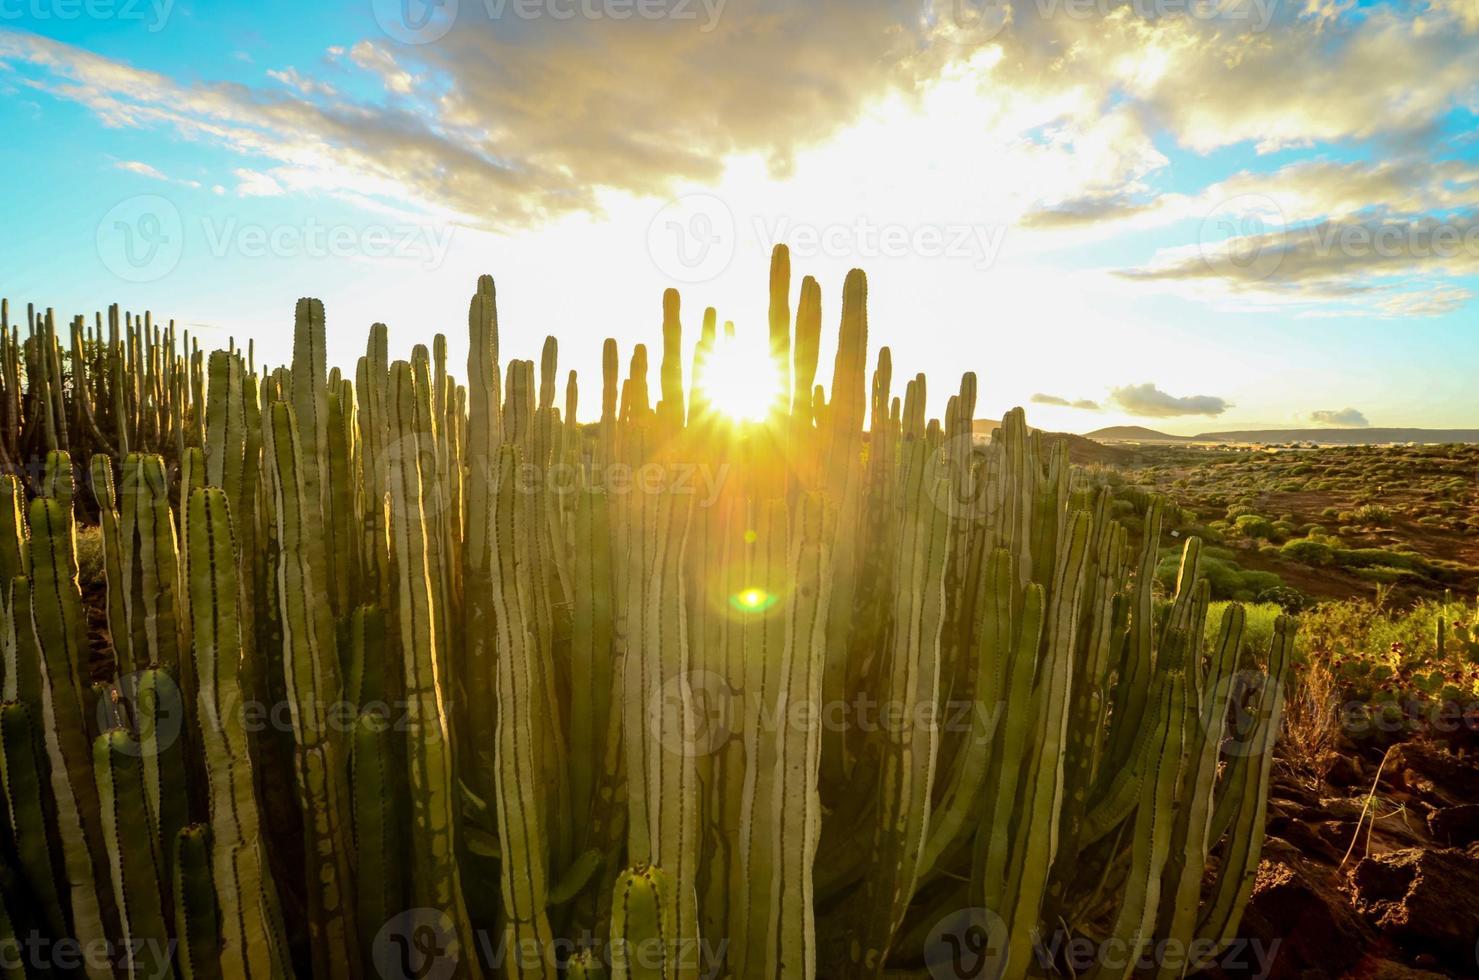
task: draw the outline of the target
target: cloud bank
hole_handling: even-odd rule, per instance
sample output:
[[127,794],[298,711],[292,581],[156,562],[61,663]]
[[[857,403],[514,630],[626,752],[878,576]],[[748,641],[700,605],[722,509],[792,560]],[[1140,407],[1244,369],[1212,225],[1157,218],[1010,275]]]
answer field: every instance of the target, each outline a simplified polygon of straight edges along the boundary
[[1092,411],[1100,411],[1100,406],[1096,401],[1088,399],[1069,399],[1054,395],[1041,393],[1036,393],[1031,396],[1030,401],[1036,404],[1050,405]]
[[1161,390],[1152,383],[1117,387],[1110,392],[1110,400],[1112,404],[1131,415],[1153,418],[1169,418],[1185,416],[1219,416],[1232,406],[1223,398],[1207,395],[1176,397]]
[[1360,411],[1354,408],[1348,407],[1340,410],[1318,410],[1311,413],[1310,417],[1311,421],[1325,426],[1347,428],[1362,428],[1369,427],[1370,423],[1366,416]]

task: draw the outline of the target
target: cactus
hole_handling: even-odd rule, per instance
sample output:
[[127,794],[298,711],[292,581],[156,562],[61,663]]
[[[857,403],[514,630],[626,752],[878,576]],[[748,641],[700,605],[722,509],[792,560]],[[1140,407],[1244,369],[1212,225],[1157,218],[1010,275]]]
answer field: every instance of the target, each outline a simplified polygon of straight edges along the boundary
[[54,936],[66,935],[66,925],[57,882],[63,878],[54,867],[43,805],[45,786],[42,761],[38,752],[41,737],[30,709],[23,703],[8,701],[0,704],[0,782],[9,816],[14,852],[38,906],[38,918]]
[[405,794],[405,781],[392,747],[392,721],[384,710],[368,709],[360,714],[356,724],[352,759],[355,843],[359,876],[358,908],[361,947],[365,962],[374,962],[374,941],[382,925],[404,909],[405,897],[403,863],[400,859],[400,823],[397,803]]
[[[34,648],[40,652],[42,728],[66,876],[73,934],[82,943],[105,941],[115,917],[113,893],[98,888],[109,862],[98,790],[94,777],[83,693],[85,642],[82,602],[77,583],[71,512],[56,499],[37,496],[30,506],[32,577],[30,620],[34,633]],[[101,967],[89,967],[89,977],[100,980],[110,972]]]
[[[502,938],[501,974],[534,977],[886,977],[935,963],[931,930],[963,909],[988,908],[1003,924],[1003,975],[1031,973],[1034,935],[1065,925],[1139,950],[1170,939],[1219,952],[1236,934],[1256,869],[1293,621],[1280,619],[1264,670],[1240,661],[1244,614],[1232,606],[1204,649],[1209,594],[1193,539],[1164,612],[1152,595],[1164,506],[1150,498],[1135,541],[1069,464],[1066,448],[1009,411],[988,446],[973,439],[978,382],[968,372],[935,420],[924,375],[900,380],[887,347],[869,365],[866,277],[848,274],[829,389],[818,383],[822,288],[808,276],[793,296],[790,252],[772,253],[766,334],[786,403],[760,424],[729,424],[684,376],[681,296],[663,294],[661,355],[635,344],[623,377],[615,339],[603,345],[598,422],[581,425],[579,380],[547,337],[538,361],[501,361],[494,282],[483,276],[469,304],[466,384],[449,374],[443,335],[392,363],[386,326],[375,323],[352,379],[327,365],[324,306],[306,298],[297,306],[292,366],[258,373],[252,346],[205,353],[172,325],[117,309],[59,332],[53,312],[30,310],[25,340],[0,305],[0,465],[41,466],[34,478],[0,478],[0,774],[11,836],[0,871],[0,942],[32,925],[86,940],[174,938],[183,977],[290,977],[303,968],[321,980],[367,974],[386,956],[384,928],[409,907],[434,909],[458,976],[482,975],[483,935]],[[104,547],[105,598],[88,611],[76,576],[72,458],[88,458]],[[708,308],[692,356],[698,374],[736,328]],[[253,702],[288,706],[288,731],[251,726]],[[827,713],[872,704],[893,711],[884,725]],[[88,612],[104,614],[112,644],[88,629]],[[157,953],[131,973],[172,969]]]
[[132,569],[128,563],[131,559],[132,549],[125,550],[118,510],[117,496],[111,458],[104,454],[95,454],[91,462],[91,484],[99,512],[99,521],[103,545],[107,591],[107,622],[118,668],[121,674],[130,674],[139,668],[134,652],[130,610],[132,599]]
[[28,535],[25,520],[25,498],[21,483],[15,476],[0,476],[0,579],[8,583],[17,576],[29,572]]
[[[447,684],[439,672],[445,662],[438,653],[437,618],[433,615],[431,578],[426,541],[427,535],[412,366],[401,360],[392,364],[387,410],[400,449],[389,458],[391,547],[398,556],[395,611],[406,689],[406,735],[411,812],[412,894],[418,906],[437,909],[453,921],[461,949],[473,949],[456,858],[452,760],[443,692]],[[479,972],[474,958],[460,957],[459,967],[475,977]]]
[[170,961],[171,944],[160,877],[164,865],[150,823],[137,817],[148,808],[141,748],[125,730],[117,729],[99,735],[94,744],[93,759],[106,837],[114,897],[118,908],[129,979],[173,977]]
[[253,765],[248,749],[241,678],[244,628],[239,615],[238,563],[226,491],[212,487],[197,490],[189,500],[190,581],[195,663],[198,680],[202,749],[209,786],[212,872],[220,914],[222,972],[229,976],[290,977],[286,959],[285,935],[274,882],[262,849],[263,826],[254,789]]
[[674,884],[669,876],[659,868],[643,865],[626,870],[617,878],[612,906],[612,980],[668,980],[678,975],[680,944],[675,939],[679,927],[674,916]]
[[283,619],[284,669],[296,743],[295,764],[300,801],[305,817],[305,847],[311,863],[307,875],[316,973],[326,977],[357,976],[357,928],[354,923],[352,869],[349,842],[349,811],[347,768],[339,750],[343,741],[330,730],[327,714],[341,692],[334,630],[326,622],[327,603],[313,598],[324,595],[321,535],[306,522],[317,519],[318,512],[310,509],[319,488],[305,479],[295,408],[284,401],[272,404],[266,447],[274,499],[273,509],[280,549],[277,580]]
[[223,976],[219,952],[220,942],[219,913],[212,874],[212,852],[208,826],[196,824],[180,828],[172,847],[174,914],[175,934],[178,942],[176,959],[182,980],[218,980]]

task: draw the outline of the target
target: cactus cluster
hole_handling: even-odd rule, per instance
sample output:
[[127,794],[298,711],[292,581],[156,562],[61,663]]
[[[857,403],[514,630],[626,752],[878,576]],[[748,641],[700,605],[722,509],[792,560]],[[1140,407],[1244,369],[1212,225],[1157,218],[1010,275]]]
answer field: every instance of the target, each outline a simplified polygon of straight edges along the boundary
[[[1155,594],[1161,503],[1153,500],[1136,539],[1078,481],[1065,452],[1011,412],[988,444],[974,439],[975,376],[966,375],[941,421],[928,419],[922,374],[896,398],[887,348],[869,377],[865,276],[848,275],[830,391],[817,384],[822,290],[807,277],[793,312],[789,256],[778,248],[771,269],[769,343],[786,383],[769,420],[734,424],[685,383],[679,294],[665,295],[657,392],[649,388],[647,350],[637,344],[623,376],[616,340],[605,342],[598,418],[580,424],[574,371],[559,397],[555,340],[533,361],[501,360],[494,281],[483,276],[470,303],[466,383],[450,374],[443,337],[391,362],[385,325],[375,324],[352,378],[327,366],[323,304],[298,302],[291,365],[263,372],[236,346],[205,355],[147,317],[76,318],[65,349],[49,310],[0,335],[0,620],[1,944],[35,934],[111,952],[78,968],[90,980],[109,978],[734,977],[1028,976],[1054,971],[1046,939],[1059,930],[1133,951],[1095,975],[1146,970],[1140,951],[1181,943],[1201,958],[1150,965],[1163,978],[1207,964],[1235,937],[1259,859],[1271,753],[1294,624],[1280,619],[1267,655],[1245,661],[1242,610],[1229,607],[1214,645],[1203,645],[1209,595],[1189,540],[1174,595]],[[104,584],[79,582],[75,540],[94,521],[102,540]],[[705,312],[694,362],[715,351],[720,321]],[[72,975],[25,961],[10,976]]]

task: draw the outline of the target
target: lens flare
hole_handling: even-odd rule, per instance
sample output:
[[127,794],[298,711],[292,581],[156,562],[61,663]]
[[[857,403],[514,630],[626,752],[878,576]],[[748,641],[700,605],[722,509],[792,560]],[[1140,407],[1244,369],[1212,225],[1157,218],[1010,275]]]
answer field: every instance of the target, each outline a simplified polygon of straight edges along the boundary
[[742,590],[730,597],[730,605],[738,611],[751,614],[761,612],[773,606],[776,601],[777,597],[761,588],[751,587]]

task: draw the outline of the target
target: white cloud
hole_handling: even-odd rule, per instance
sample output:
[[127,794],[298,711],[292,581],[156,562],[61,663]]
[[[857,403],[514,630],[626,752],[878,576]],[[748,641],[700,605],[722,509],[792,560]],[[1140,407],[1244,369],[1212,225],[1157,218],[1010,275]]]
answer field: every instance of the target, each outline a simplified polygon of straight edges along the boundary
[[349,58],[358,66],[379,76],[386,88],[394,93],[407,94],[412,92],[417,78],[400,65],[392,54],[383,46],[363,39],[349,50]]
[[1230,406],[1226,400],[1217,396],[1201,395],[1179,397],[1168,394],[1151,383],[1114,388],[1111,392],[1110,399],[1113,404],[1129,414],[1142,417],[1163,418],[1186,416],[1217,416],[1223,414]]
[[115,164],[117,169],[132,173],[155,180],[192,188],[202,187],[199,181],[173,178],[149,164],[139,161],[120,161]]
[[320,95],[328,97],[336,97],[338,93],[336,88],[332,84],[312,78],[303,74],[293,67],[290,66],[282,70],[268,69],[266,73],[269,77],[307,96]]
[[1092,411],[1098,411],[1101,407],[1096,401],[1089,399],[1069,399],[1059,396],[1041,393],[1034,393],[1030,399],[1032,403]]
[[1325,426],[1351,428],[1362,428],[1367,427],[1371,424],[1364,414],[1355,408],[1348,407],[1340,410],[1318,410],[1311,413],[1310,418],[1312,422]]
[[168,177],[149,164],[137,161],[121,161],[116,164],[117,169],[122,170],[161,181],[168,181]]
[[236,188],[236,192],[239,196],[248,197],[264,197],[279,196],[284,193],[283,188],[273,176],[269,174],[242,169],[237,169],[234,173],[239,182]]

